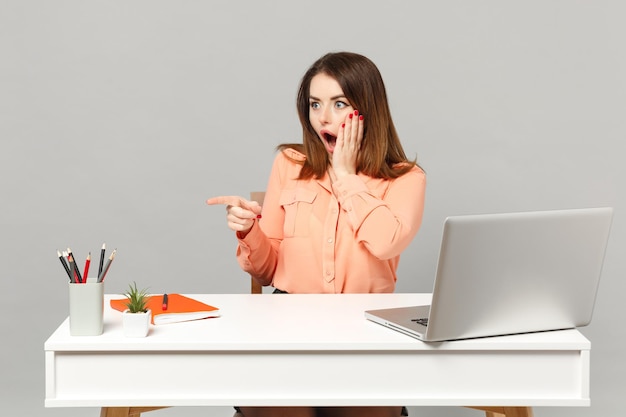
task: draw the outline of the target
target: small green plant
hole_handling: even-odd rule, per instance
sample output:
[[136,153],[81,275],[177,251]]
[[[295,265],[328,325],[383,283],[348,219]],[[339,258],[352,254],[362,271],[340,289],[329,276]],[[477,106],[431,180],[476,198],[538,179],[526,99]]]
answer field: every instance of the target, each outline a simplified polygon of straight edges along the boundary
[[137,287],[136,282],[133,282],[133,285],[129,284],[129,288],[125,294],[124,294],[128,300],[127,299],[126,306],[130,313],[141,313],[147,311],[147,305],[149,297],[146,289],[139,290]]

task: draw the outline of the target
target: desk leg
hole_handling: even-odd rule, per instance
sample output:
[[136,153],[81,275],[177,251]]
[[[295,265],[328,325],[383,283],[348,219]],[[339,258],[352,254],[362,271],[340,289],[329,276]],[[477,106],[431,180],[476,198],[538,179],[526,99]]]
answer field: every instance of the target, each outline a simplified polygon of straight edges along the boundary
[[487,412],[486,413],[486,417],[533,417],[533,412],[531,407],[468,407],[475,409]]
[[101,410],[100,417],[140,417],[141,413],[156,410],[162,409],[168,407],[102,407]]

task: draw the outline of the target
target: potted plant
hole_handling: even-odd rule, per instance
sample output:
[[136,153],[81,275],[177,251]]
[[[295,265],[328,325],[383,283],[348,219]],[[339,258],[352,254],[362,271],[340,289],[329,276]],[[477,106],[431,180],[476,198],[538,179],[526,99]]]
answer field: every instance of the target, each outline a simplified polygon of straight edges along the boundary
[[122,316],[123,322],[123,332],[125,337],[143,337],[147,336],[149,329],[149,325],[151,321],[151,310],[147,307],[149,296],[146,289],[138,289],[136,284],[134,281],[125,294],[127,300],[126,304],[127,310],[124,311]]

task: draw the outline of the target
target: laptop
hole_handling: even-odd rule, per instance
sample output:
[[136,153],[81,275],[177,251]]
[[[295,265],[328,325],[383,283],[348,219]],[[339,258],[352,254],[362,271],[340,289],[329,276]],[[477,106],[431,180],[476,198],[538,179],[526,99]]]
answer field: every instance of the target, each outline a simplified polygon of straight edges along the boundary
[[442,240],[432,297],[430,305],[369,310],[364,313],[367,319],[426,342],[433,342],[573,328],[587,325],[591,320],[612,219],[613,208],[598,208],[473,215],[448,217],[444,223]]

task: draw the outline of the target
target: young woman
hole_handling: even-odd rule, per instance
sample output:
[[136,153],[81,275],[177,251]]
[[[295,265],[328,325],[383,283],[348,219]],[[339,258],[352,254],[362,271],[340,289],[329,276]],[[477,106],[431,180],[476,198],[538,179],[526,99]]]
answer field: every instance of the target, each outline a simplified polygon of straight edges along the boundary
[[[382,77],[372,61],[360,54],[342,52],[326,54],[314,63],[304,75],[298,92],[297,107],[303,130],[303,143],[280,145],[269,179],[263,207],[242,197],[226,196],[210,198],[207,204],[226,204],[228,225],[238,236],[237,259],[242,269],[250,274],[263,285],[272,285],[278,292],[295,293],[363,293],[394,292],[399,256],[416,235],[422,221],[425,187],[425,174],[417,164],[406,157],[393,124]],[[241,408],[245,417],[286,415],[293,416],[343,417],[354,416],[400,416],[400,407],[323,407],[294,409],[276,408]]]

